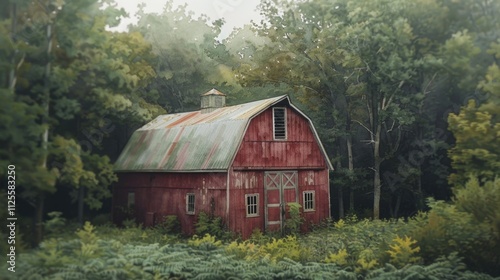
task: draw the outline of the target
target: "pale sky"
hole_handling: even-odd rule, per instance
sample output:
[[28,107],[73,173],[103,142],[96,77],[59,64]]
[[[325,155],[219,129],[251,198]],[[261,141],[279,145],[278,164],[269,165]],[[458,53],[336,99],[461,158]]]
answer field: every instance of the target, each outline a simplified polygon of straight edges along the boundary
[[[180,5],[187,3],[187,10],[192,10],[197,15],[205,14],[208,15],[211,21],[221,18],[224,18],[226,22],[222,30],[221,35],[222,38],[227,37],[235,27],[241,27],[245,24],[250,23],[251,20],[260,21],[260,16],[256,9],[257,6],[260,2],[260,0],[174,0],[174,7]],[[146,5],[145,11],[153,13],[161,13],[167,0],[115,0],[119,7],[124,8],[129,14],[130,18],[122,19],[121,25],[119,26],[118,30],[126,30],[126,26],[131,23],[137,21],[134,17],[139,3],[145,3]]]

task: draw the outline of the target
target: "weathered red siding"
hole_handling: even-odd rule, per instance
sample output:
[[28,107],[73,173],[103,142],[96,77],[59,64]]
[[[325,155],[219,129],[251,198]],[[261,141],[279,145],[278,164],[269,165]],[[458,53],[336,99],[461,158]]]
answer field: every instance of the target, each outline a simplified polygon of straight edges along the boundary
[[[248,238],[251,234],[254,228],[259,228],[263,233],[264,229],[264,203],[263,172],[243,171],[230,172],[230,196],[229,227],[231,231],[241,234],[243,238]],[[259,216],[255,217],[247,217],[246,213],[245,194],[254,194],[259,193]]]
[[[330,216],[328,170],[328,165],[310,126],[309,121],[292,108],[287,105],[287,140],[273,140],[273,120],[272,107],[266,110],[252,119],[230,169],[228,173],[118,173],[119,181],[114,188],[114,221],[120,223],[124,217],[117,209],[127,205],[128,192],[135,192],[135,208],[137,221],[149,226],[157,222],[165,215],[178,215],[184,233],[193,234],[197,215],[201,210],[224,218],[231,231],[240,234],[244,238],[248,238],[254,229],[258,228],[263,232],[265,228],[265,202],[264,177],[267,171],[297,171],[297,200],[303,206],[303,192],[311,190],[315,191],[315,210],[308,212],[301,212],[306,221],[302,229],[306,230],[311,226]],[[258,210],[259,215],[255,217],[246,217],[245,194],[259,194]],[[187,215],[186,210],[186,193],[195,193],[195,215]],[[285,202],[296,198],[294,188],[293,193],[288,190],[285,194]],[[227,184],[229,180],[229,204],[227,208]]]
[[114,187],[114,218],[115,222],[120,223],[124,217],[117,208],[127,206],[128,192],[135,192],[135,215],[138,222],[150,226],[160,221],[165,215],[177,215],[180,221],[183,232],[187,234],[193,234],[196,220],[196,215],[190,215],[186,213],[186,193],[195,193],[195,213],[197,214],[201,211],[224,217],[226,212],[226,184],[227,180],[226,173],[118,173],[119,180]]
[[325,168],[326,164],[322,153],[309,126],[309,122],[292,108],[287,107],[287,140],[273,140],[273,120],[272,107],[266,110],[251,121],[239,150],[235,158],[233,165],[234,169],[300,169]]
[[299,171],[299,177],[298,181],[299,185],[299,203],[303,206],[303,191],[315,191],[315,211],[307,212],[302,211],[302,214],[305,219],[303,230],[310,228],[310,225],[319,223],[330,216],[330,201],[329,194],[328,169],[324,169],[322,170],[307,170]]
[[[265,228],[265,222],[264,173],[266,171],[234,171],[230,173],[230,180],[231,184],[230,193],[229,229],[241,235],[245,239],[249,237],[254,229],[258,228],[263,232]],[[320,170],[298,170],[298,202],[304,206],[303,197],[303,191],[315,191],[315,210],[308,212],[302,211],[302,215],[306,221],[302,228],[303,232],[309,230],[311,225],[318,224],[323,220],[330,217],[330,209],[328,189],[329,189],[328,178],[328,169]],[[259,216],[255,217],[247,217],[246,214],[245,194],[255,194],[259,193]]]

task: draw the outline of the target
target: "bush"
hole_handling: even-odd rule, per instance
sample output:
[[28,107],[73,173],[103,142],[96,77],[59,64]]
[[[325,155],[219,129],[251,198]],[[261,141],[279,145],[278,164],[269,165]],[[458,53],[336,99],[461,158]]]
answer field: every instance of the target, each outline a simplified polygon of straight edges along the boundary
[[59,212],[55,211],[53,212],[49,212],[47,215],[50,217],[44,223],[44,230],[47,235],[61,234],[64,230],[66,225],[66,219],[62,216],[62,212]]
[[500,275],[500,257],[498,253],[500,249],[500,179],[493,182],[485,182],[482,186],[474,177],[462,188],[455,188],[453,203],[447,203],[430,199],[428,203],[431,209],[428,214],[428,220],[422,227],[414,231],[414,237],[420,245],[422,255],[427,263],[432,262],[435,258],[457,252],[471,268]]
[[205,212],[200,212],[197,217],[197,221],[195,224],[195,231],[196,235],[201,236],[208,234],[216,237],[220,239],[224,239],[225,240],[230,238],[232,234],[225,230],[221,217],[211,217]]
[[255,261],[263,259],[269,260],[272,263],[276,263],[279,261],[287,259],[305,262],[310,258],[310,250],[307,248],[301,247],[296,237],[294,236],[287,236],[287,237],[278,239],[272,238],[269,242],[258,244],[255,243],[250,240],[240,242],[236,241],[231,242],[226,248],[226,252],[246,261]]
[[354,216],[350,216],[334,223],[333,226],[326,225],[324,229],[319,229],[307,235],[300,238],[301,246],[311,248],[312,253],[311,260],[316,261],[324,261],[329,258],[332,261],[336,259],[335,255],[345,251],[347,254],[345,260],[350,267],[362,266],[366,263],[374,263],[373,260],[377,260],[377,263],[384,263],[388,261],[389,257],[386,251],[390,249],[389,247],[397,236],[409,235],[412,230],[417,227],[421,220],[413,220],[407,223],[401,220],[384,221],[380,220],[373,221],[368,219],[359,220]]
[[390,248],[387,252],[390,256],[392,264],[398,267],[402,267],[408,264],[412,264],[419,263],[421,258],[415,255],[420,251],[420,247],[415,245],[417,242],[411,238],[406,236],[403,238],[397,236],[393,239],[393,243]]
[[206,249],[207,250],[212,250],[222,245],[222,242],[217,240],[215,236],[211,236],[211,235],[207,233],[204,237],[200,238],[196,235],[193,236],[188,242],[189,245],[195,247],[201,247]]
[[300,232],[300,228],[304,221],[304,219],[301,215],[299,209],[303,207],[298,203],[294,202],[287,204],[289,213],[289,217],[285,221],[285,229],[286,233],[299,234]]
[[163,217],[162,221],[158,223],[155,227],[156,230],[158,230],[160,234],[180,234],[181,232],[181,227],[180,222],[177,216],[175,215],[168,215]]

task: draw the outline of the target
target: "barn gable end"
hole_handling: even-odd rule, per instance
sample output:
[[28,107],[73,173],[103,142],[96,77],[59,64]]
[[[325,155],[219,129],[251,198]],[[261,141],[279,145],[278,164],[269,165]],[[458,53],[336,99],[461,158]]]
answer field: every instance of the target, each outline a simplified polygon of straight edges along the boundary
[[[271,107],[267,109],[252,119],[247,129],[240,147],[233,163],[233,168],[237,170],[242,169],[284,169],[288,168],[301,169],[305,169],[324,168],[328,163],[322,152],[321,144],[317,141],[313,130],[311,130],[309,121],[290,106],[284,104]],[[275,140],[273,136],[273,108],[285,108],[286,112],[286,140]]]

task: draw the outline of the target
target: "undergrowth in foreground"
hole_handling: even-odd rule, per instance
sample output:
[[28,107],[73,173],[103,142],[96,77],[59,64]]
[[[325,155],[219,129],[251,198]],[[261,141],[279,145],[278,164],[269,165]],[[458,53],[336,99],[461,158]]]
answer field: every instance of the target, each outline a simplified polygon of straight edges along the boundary
[[[20,255],[17,260],[16,273],[6,274],[7,279],[201,279],[404,279],[494,279],[488,275],[468,271],[458,255],[453,253],[445,257],[438,258],[431,264],[425,265],[420,262],[416,241],[403,235],[403,224],[383,222],[391,232],[386,238],[376,234],[360,240],[351,239],[353,244],[339,234],[345,231],[349,235],[358,230],[358,234],[365,234],[362,223],[336,222],[333,226],[301,237],[290,236],[280,239],[270,238],[257,232],[247,241],[234,241],[227,244],[208,234],[202,237],[194,237],[186,241],[177,237],[159,234],[154,230],[135,227],[120,229],[107,226],[95,227],[88,223],[71,238],[52,238],[44,241],[39,249]],[[367,248],[376,248],[375,243],[370,245],[369,238],[378,243],[382,238],[387,239],[387,245],[373,250],[371,257],[360,249],[368,243]],[[322,254],[316,250],[323,245],[328,252]],[[333,246],[327,246],[336,237],[340,243]],[[322,234],[325,238],[321,242],[317,240]],[[374,259],[378,254],[383,255],[382,259]],[[343,246],[343,250],[334,250]],[[326,236],[329,231],[333,236]],[[316,242],[316,246],[309,247]]]

